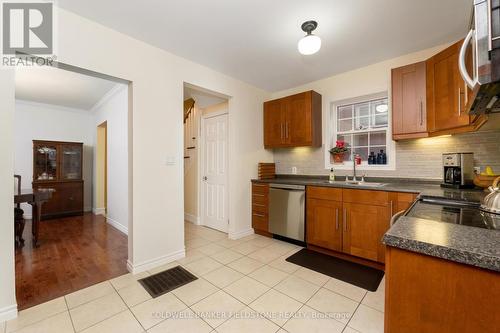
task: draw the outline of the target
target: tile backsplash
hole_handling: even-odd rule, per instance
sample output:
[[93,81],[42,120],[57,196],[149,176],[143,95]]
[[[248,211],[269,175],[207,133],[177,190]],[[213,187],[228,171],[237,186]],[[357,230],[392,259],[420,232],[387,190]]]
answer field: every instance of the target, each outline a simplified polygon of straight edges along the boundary
[[[396,170],[385,170],[361,171],[369,176],[412,178],[442,179],[442,164],[441,159],[442,153],[451,152],[473,152],[475,165],[483,169],[487,165],[491,166],[496,173],[500,173],[500,130],[495,130],[432,138],[402,141],[396,143]],[[274,160],[276,164],[277,174],[291,174],[292,167],[297,167],[297,174],[312,175],[326,175],[330,171],[325,168],[323,148],[312,148],[278,149],[274,150]],[[337,170],[336,175],[352,174],[351,170]]]

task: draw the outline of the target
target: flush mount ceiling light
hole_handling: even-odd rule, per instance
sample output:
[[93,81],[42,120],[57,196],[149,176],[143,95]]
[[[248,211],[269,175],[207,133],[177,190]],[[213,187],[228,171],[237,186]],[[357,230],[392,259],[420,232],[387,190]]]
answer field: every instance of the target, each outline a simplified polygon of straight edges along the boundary
[[321,39],[317,36],[311,33],[316,29],[318,25],[316,21],[307,21],[302,24],[301,28],[307,35],[300,39],[298,43],[298,49],[301,54],[306,55],[310,55],[315,53],[319,51],[321,47]]

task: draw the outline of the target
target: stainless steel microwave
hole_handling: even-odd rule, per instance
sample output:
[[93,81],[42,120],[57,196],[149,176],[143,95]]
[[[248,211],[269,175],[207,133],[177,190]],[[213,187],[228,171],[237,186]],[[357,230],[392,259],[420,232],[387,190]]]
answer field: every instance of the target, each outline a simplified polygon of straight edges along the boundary
[[[468,86],[473,92],[473,97],[468,105],[468,112],[473,115],[495,112],[500,112],[500,0],[474,0],[474,6],[473,19],[471,25],[471,29],[467,35],[460,50],[459,61],[459,67],[461,75]],[[472,73],[469,73],[466,66],[466,55],[469,45],[472,45],[473,63]]]

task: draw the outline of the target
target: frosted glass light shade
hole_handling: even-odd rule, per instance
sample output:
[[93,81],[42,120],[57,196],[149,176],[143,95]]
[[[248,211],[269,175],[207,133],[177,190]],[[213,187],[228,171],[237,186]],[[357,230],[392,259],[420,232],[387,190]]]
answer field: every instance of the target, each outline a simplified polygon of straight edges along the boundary
[[316,36],[317,35],[308,34],[298,41],[298,49],[301,54],[306,55],[310,55],[315,53],[319,51],[321,47],[321,41],[320,37]]

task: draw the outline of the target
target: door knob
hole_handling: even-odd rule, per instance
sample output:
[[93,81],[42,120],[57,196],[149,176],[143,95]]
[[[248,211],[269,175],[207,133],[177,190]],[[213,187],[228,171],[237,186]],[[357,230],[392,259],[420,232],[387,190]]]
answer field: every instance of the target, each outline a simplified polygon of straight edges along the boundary
[[206,177],[205,175],[203,178],[204,181],[207,181],[208,179],[207,175]]

